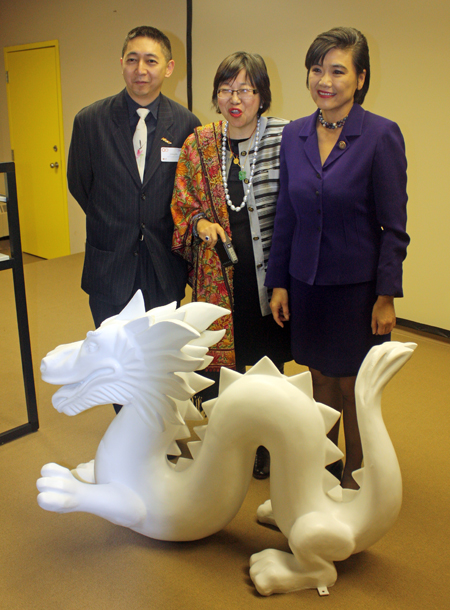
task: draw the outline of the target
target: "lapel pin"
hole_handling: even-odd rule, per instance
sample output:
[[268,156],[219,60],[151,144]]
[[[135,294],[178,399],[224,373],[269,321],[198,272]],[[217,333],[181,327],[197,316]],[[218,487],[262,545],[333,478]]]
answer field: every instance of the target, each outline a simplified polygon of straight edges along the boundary
[[341,150],[344,150],[345,149],[347,145],[345,141],[340,141],[338,145]]
[[173,143],[171,142],[165,138],[163,137],[162,136],[161,140],[166,143],[170,145],[171,144]]

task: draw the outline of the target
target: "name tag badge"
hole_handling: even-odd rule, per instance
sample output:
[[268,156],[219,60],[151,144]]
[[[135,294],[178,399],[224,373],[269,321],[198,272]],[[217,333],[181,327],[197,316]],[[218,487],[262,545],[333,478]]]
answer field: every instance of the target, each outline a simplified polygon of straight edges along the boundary
[[161,150],[161,161],[164,162],[178,162],[179,157],[181,152],[181,148],[169,147],[162,147]]

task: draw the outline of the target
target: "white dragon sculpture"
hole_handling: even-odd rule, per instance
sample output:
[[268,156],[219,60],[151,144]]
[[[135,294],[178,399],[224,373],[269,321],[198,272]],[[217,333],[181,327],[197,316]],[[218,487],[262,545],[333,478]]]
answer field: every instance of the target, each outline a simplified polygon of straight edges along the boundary
[[333,562],[343,560],[375,543],[392,527],[401,507],[402,488],[399,464],[381,415],[381,394],[385,385],[410,357],[416,344],[389,342],[372,349],[362,365],[356,384],[357,406],[365,467],[353,475],[361,488],[357,491],[343,489],[324,467],[343,455],[325,436],[337,419],[337,412],[313,400],[310,373],[304,373],[287,378],[266,357],[244,375],[222,368],[218,398],[204,405],[209,424],[194,428],[200,440],[188,443],[193,459],[179,458],[176,465],[167,459],[168,454],[181,455],[175,440],[191,436],[185,419],[204,421],[190,400],[191,396],[211,383],[194,372],[208,365],[207,348],[221,338],[221,331],[206,331],[213,321],[229,312],[210,304],[192,303],[176,309],[175,304],[145,312],[142,295],[138,292],[121,314],[105,321],[100,328],[87,334],[86,340],[57,347],[42,360],[41,370],[43,381],[64,386],[53,395],[53,404],[58,411],[72,416],[93,406],[113,402],[125,405],[106,430],[94,460],[71,471],[54,463],[43,466],[38,484],[38,503],[44,509],[61,513],[85,511],[158,540],[181,541],[200,539],[223,529],[236,515],[244,499],[251,480],[256,447],[263,444],[271,453],[270,500],[258,508],[258,520],[277,525],[288,539],[292,554],[270,549],[251,556],[250,576],[260,594],[267,595],[307,588],[325,589],[334,584],[338,575]]

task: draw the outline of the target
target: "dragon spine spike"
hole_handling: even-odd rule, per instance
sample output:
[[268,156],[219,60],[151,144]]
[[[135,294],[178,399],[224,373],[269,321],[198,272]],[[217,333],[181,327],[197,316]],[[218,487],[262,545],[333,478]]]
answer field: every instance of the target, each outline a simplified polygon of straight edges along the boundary
[[178,311],[185,313],[184,321],[191,326],[201,332],[205,330],[215,321],[222,316],[230,314],[230,311],[224,308],[211,304],[195,302],[197,303],[189,303],[180,307]]
[[[175,370],[177,374],[181,372],[188,373],[196,372],[198,366],[202,364],[202,359],[196,359],[184,354],[180,351],[179,355],[175,355],[172,353],[156,353],[152,362],[153,366],[151,371],[149,371],[149,375],[155,377],[166,372],[168,367],[171,367],[172,371]],[[181,385],[187,387],[183,380],[182,382],[179,377],[175,377],[175,373],[169,372],[171,383],[175,380]],[[164,379],[160,379],[160,384],[164,383]]]
[[340,412],[322,403],[316,402],[325,424],[325,432],[328,433],[333,427],[340,417]]
[[153,310],[151,310],[145,314],[149,319],[150,324],[153,325],[162,321],[173,320],[177,320],[183,322],[184,320],[184,315],[176,310],[177,311],[168,312],[165,314],[152,315]]
[[167,454],[169,455],[180,456],[182,452],[181,451],[176,441],[173,441],[170,445],[167,450]]
[[203,366],[200,367],[196,370],[203,370],[207,368],[211,363],[213,361],[213,357],[211,356],[205,356],[203,360],[204,360],[204,362]]
[[182,425],[177,431],[176,435],[175,440],[181,440],[186,439],[191,437],[191,434],[189,429],[187,425]]
[[188,401],[188,406],[185,413],[184,418],[187,421],[202,421],[203,419],[202,415],[201,414],[192,402],[193,401]]
[[[181,414],[181,407],[186,401],[191,399],[197,392],[192,386],[193,385],[188,382],[193,380],[188,378],[190,377],[182,378],[181,387],[183,388],[184,394],[183,396],[177,396],[174,400],[178,409],[179,409]],[[181,375],[178,373],[174,373],[175,379]]]
[[243,377],[243,375],[237,372],[227,368],[222,367],[220,371],[219,391],[219,395],[234,382]]
[[363,486],[365,473],[364,472],[364,468],[362,468],[355,471],[353,471],[352,476],[353,478],[361,488]]
[[197,346],[190,343],[183,347],[181,351],[189,356],[197,359],[201,359],[203,365],[203,359],[206,354],[208,350],[208,348],[203,346]]
[[184,421],[186,418],[186,414],[188,411],[188,405],[190,401],[191,403],[190,399],[182,400],[184,401],[175,399],[174,401],[177,408],[179,412]]
[[337,502],[342,502],[342,496],[343,498],[342,490],[343,492],[342,488],[339,483],[338,485],[333,488],[327,492],[328,497]]
[[[168,375],[166,379],[158,379],[158,389],[166,395],[168,399],[186,400],[190,398],[192,394],[192,389],[184,381],[179,379],[173,373],[172,375]],[[172,409],[175,409],[175,403],[171,400],[169,403]],[[148,389],[148,394],[152,395],[151,389]],[[155,377],[155,369],[151,372]]]
[[[168,316],[173,317],[177,315],[176,313],[177,309],[177,305],[175,301],[169,303],[169,304],[153,308],[146,314],[150,316],[156,321],[161,320],[159,319],[164,319]],[[141,293],[140,289],[137,293]],[[179,318],[182,319],[182,317]]]
[[341,450],[330,440],[326,438],[326,455],[325,466],[335,462],[336,461],[343,458],[343,454]]
[[198,441],[192,441],[187,443],[187,445],[191,454],[193,459],[196,459],[199,453],[202,446],[202,441],[200,440]]
[[140,318],[126,322],[124,326],[127,332],[130,332],[136,335],[144,332],[149,328],[150,324],[149,318],[145,315]]
[[259,360],[245,375],[267,375],[281,377],[283,376],[279,370],[267,356],[265,356]]
[[195,433],[196,433],[200,440],[203,441],[205,437],[207,430],[207,425],[201,425],[203,426],[198,426],[193,428]]
[[187,469],[192,463],[192,459],[181,457],[180,457],[177,462],[174,468],[176,472],[181,472]]
[[[176,408],[175,404],[173,410],[168,412],[164,417],[166,418],[168,422],[176,425],[180,425],[184,426],[186,424]],[[161,415],[157,413],[158,417],[162,420],[162,429],[165,429],[164,421]]]
[[207,417],[210,418],[217,399],[215,398],[205,402],[202,402],[202,407]]
[[195,345],[200,346],[209,347],[220,341],[223,337],[226,331],[223,328],[222,330],[212,331],[209,330],[203,331],[198,339],[195,339],[190,342],[190,345]]
[[327,493],[335,487],[336,487],[337,483],[339,483],[338,479],[333,475],[326,469],[324,469],[323,484],[323,489],[325,493]]
[[288,378],[289,383],[293,385],[301,391],[305,393],[308,397],[313,398],[313,393],[312,378],[310,373],[307,371]]
[[194,372],[190,373],[176,373],[176,375],[180,377],[193,389],[193,393],[198,393],[214,384],[214,381],[202,375],[201,375]]
[[360,490],[357,490],[345,488],[346,489],[342,489],[342,502],[344,503],[353,501],[355,498],[360,492]]
[[123,310],[117,315],[107,319],[100,326],[107,325],[109,321],[116,320],[114,321],[122,320],[120,321],[132,320],[139,317],[145,315],[145,305],[143,296],[141,291],[138,290]]
[[151,343],[154,346],[163,346],[160,351],[165,352],[171,350],[181,350],[190,341],[201,335],[193,328],[186,325],[185,323],[175,319],[167,320],[159,321],[149,328],[147,333],[142,333],[146,336],[139,337],[141,343],[145,346]]

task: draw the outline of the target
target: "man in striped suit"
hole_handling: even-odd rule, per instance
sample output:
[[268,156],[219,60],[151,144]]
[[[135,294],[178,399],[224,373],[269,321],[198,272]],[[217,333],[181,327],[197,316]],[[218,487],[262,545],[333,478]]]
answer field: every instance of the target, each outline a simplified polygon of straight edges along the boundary
[[[68,160],[68,178],[69,190],[85,212],[87,235],[82,287],[89,295],[89,301],[96,328],[105,319],[120,312],[138,289],[143,291],[147,309],[183,299],[187,277],[185,262],[171,252],[173,225],[170,206],[179,151],[185,140],[200,123],[194,115],[182,106],[161,94],[164,79],[170,77],[174,68],[170,40],[156,28],[141,26],[130,31],[125,40],[121,61],[126,88],[116,95],[94,103],[80,111],[75,118]],[[137,112],[141,107],[149,111],[145,119],[148,140],[137,155],[145,151],[145,163],[140,174],[133,140],[140,117]]]

